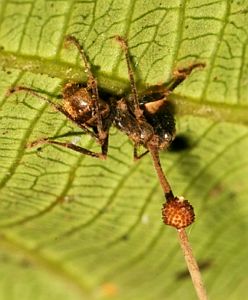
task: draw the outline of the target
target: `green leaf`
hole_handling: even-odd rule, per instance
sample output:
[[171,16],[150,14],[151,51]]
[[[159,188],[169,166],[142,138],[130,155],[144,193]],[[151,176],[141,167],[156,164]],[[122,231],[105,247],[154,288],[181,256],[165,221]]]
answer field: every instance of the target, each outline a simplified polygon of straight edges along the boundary
[[[173,71],[194,62],[206,63],[204,70],[196,70],[171,96],[177,107],[177,132],[188,139],[190,147],[184,151],[161,153],[162,163],[175,194],[185,196],[195,206],[196,222],[189,230],[189,238],[202,271],[210,299],[244,299],[247,291],[247,202],[246,198],[248,169],[246,150],[248,146],[247,114],[248,110],[248,1],[201,0],[181,1],[109,1],[19,1],[2,0],[0,8],[0,63],[2,67],[0,74],[0,247],[0,299],[116,299],[121,300],[196,299],[178,243],[175,230],[162,225],[161,206],[164,200],[149,155],[137,162],[132,161],[132,146],[127,137],[113,128],[111,132],[108,161],[99,161],[58,147],[26,148],[27,143],[39,138],[63,134],[80,130],[45,103],[24,93],[6,98],[6,92],[10,86],[21,85],[30,86],[58,96],[65,81],[85,81],[86,77],[77,52],[73,47],[65,50],[63,43],[66,34],[75,35],[85,48],[101,87],[118,96],[129,88],[128,76],[123,53],[112,37],[117,34],[127,37],[135,68],[135,73],[139,88],[168,81]],[[85,134],[80,141],[81,146],[97,151],[99,147]],[[75,137],[65,137],[70,141]]]

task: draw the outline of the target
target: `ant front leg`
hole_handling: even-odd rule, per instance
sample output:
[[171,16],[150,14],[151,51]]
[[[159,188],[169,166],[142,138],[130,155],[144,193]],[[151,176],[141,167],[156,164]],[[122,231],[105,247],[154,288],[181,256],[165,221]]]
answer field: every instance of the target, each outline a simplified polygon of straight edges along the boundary
[[85,71],[87,74],[88,79],[87,80],[87,89],[92,91],[92,95],[91,96],[94,103],[96,113],[97,121],[97,128],[100,139],[104,140],[107,136],[107,132],[103,129],[103,123],[99,105],[99,95],[98,90],[97,81],[93,74],[91,70],[90,64],[85,53],[83,48],[80,44],[78,40],[73,36],[67,36],[65,40],[66,43],[70,43],[74,45],[78,50],[84,64]]

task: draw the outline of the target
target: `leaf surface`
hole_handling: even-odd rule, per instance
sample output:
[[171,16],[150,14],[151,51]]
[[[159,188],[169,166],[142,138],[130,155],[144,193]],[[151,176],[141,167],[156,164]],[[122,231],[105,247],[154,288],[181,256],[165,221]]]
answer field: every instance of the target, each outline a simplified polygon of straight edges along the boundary
[[[137,83],[141,90],[150,85],[167,82],[176,69],[195,62],[206,63],[205,69],[195,71],[176,89],[171,97],[177,108],[177,133],[187,139],[190,147],[183,151],[161,153],[162,163],[175,194],[185,196],[195,206],[196,222],[189,230],[189,238],[200,265],[210,299],[244,299],[247,289],[247,217],[247,182],[248,170],[246,150],[248,146],[247,114],[248,110],[248,1],[201,0],[181,1],[118,1],[18,1],[2,0],[0,9],[0,152],[0,299],[116,299],[121,300],[196,299],[178,243],[175,230],[163,226],[161,219],[161,205],[164,200],[149,155],[135,163],[132,159],[133,148],[127,137],[113,128],[111,132],[108,160],[102,162],[58,147],[26,148],[27,143],[43,137],[62,135],[79,129],[45,103],[24,93],[6,98],[6,92],[10,86],[20,85],[31,86],[52,95],[59,95],[65,81],[86,81],[86,76],[77,52],[73,47],[63,48],[64,38],[67,33],[76,36],[84,46],[101,88],[117,96],[129,90],[128,76],[123,53],[112,37],[117,34],[127,37],[134,64]],[[98,147],[88,136],[82,135],[79,142],[81,146],[98,152]],[[78,141],[78,136],[68,136],[63,140]]]

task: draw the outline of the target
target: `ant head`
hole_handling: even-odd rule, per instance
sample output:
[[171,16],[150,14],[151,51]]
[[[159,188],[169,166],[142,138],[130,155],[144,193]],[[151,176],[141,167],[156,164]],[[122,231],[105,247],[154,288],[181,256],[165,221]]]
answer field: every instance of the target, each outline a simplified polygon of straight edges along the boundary
[[152,127],[154,132],[153,144],[156,145],[157,149],[162,150],[167,149],[175,137],[175,121],[171,107],[169,101],[166,101],[163,99],[155,101],[143,105],[144,110],[144,114],[147,121]]

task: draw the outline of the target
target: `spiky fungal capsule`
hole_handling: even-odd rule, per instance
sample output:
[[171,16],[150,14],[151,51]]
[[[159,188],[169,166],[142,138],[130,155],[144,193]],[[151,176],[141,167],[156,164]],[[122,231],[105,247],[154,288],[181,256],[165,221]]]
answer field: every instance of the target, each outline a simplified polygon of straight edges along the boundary
[[186,227],[193,223],[195,217],[193,208],[191,204],[186,200],[182,197],[176,197],[172,200],[168,201],[167,202],[163,204],[162,212],[163,222],[167,225],[169,225],[179,229]]

